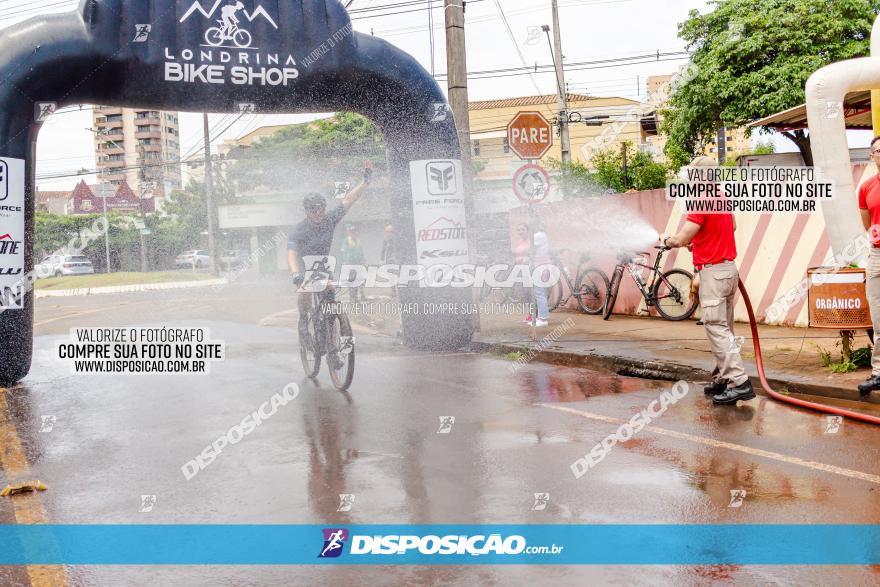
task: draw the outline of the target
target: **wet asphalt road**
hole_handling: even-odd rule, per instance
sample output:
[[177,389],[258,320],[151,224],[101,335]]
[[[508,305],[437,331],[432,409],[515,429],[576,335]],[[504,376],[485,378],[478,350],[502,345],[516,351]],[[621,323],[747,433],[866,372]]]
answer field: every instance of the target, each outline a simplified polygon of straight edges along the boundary
[[[50,488],[42,495],[0,499],[0,523],[231,523],[235,524],[484,523],[877,523],[880,518],[880,430],[848,421],[836,434],[828,434],[826,418],[759,399],[737,408],[713,408],[696,385],[649,430],[615,448],[603,462],[578,480],[568,466],[672,385],[533,363],[514,373],[505,359],[470,353],[424,354],[407,350],[391,339],[359,334],[357,373],[349,395],[334,391],[324,370],[317,384],[303,378],[293,329],[280,326],[289,304],[270,286],[246,304],[247,289],[232,286],[220,292],[190,291],[39,300],[34,369],[21,386],[0,393],[0,437],[4,447],[0,485],[25,477],[42,479]],[[704,584],[716,580],[732,584],[877,584],[880,572],[876,567],[724,566],[692,567],[270,567],[70,567],[60,579],[71,585],[457,585]],[[207,376],[75,376],[54,356],[54,346],[72,326],[141,325],[206,327],[227,345],[228,357]],[[179,467],[291,381],[300,386],[300,396],[188,482]],[[0,568],[0,585],[54,584],[58,569]],[[549,492],[551,501],[544,511],[532,511],[536,492]],[[351,512],[338,512],[340,494],[356,495]],[[730,508],[731,490],[747,491],[742,507]],[[142,495],[156,495],[154,511],[141,514]],[[443,416],[456,417],[450,434],[437,434]],[[45,415],[57,417],[51,433],[39,430]]]

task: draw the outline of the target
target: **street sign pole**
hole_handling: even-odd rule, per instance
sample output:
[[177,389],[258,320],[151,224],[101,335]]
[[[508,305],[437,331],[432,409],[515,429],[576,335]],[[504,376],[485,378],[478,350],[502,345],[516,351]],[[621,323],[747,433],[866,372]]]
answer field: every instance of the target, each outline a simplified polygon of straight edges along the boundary
[[106,263],[106,273],[112,273],[112,269],[110,259],[109,232],[109,222],[107,214],[106,196],[102,195],[103,210],[104,228],[105,251]]

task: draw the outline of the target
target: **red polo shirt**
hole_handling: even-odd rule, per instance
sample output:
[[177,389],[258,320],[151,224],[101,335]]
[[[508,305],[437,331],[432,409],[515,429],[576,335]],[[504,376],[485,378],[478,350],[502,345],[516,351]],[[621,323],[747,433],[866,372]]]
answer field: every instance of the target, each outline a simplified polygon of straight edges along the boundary
[[686,220],[699,225],[700,229],[693,239],[693,257],[695,268],[700,269],[705,265],[735,260],[737,256],[733,214],[722,214],[692,213],[687,216]]
[[[880,225],[880,176],[875,176],[863,183],[859,190],[858,202],[860,210],[868,210],[870,213],[872,227]],[[880,247],[880,230],[871,228],[870,233],[871,242],[874,247]]]

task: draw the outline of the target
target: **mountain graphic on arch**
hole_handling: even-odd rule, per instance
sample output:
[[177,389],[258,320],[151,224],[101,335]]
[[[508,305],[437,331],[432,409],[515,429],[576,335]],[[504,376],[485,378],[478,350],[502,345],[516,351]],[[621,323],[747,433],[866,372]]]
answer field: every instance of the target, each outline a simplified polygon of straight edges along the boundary
[[[232,3],[228,0],[216,0],[209,10],[206,10],[201,1],[196,0],[187,11],[180,20],[181,24],[196,12],[200,12],[205,18],[212,18],[221,6],[225,3]],[[244,9],[241,11],[248,20],[252,23],[257,17],[261,16],[267,20],[277,30],[278,26],[262,5],[258,5],[251,13]]]

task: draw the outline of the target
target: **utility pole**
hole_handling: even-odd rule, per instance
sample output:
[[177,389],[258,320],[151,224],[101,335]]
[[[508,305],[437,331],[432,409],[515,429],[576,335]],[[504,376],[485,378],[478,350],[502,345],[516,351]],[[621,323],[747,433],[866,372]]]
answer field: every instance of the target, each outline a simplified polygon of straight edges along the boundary
[[444,0],[446,28],[448,83],[448,91],[449,101],[457,127],[462,156],[462,164],[465,176],[465,183],[469,193],[471,184],[471,148],[468,97],[464,10],[463,0]]
[[726,158],[726,128],[723,126],[719,128],[717,134],[717,138],[716,142],[718,151],[717,154],[717,158],[719,166],[724,165]]
[[[110,255],[109,232],[109,222],[107,214],[106,199],[106,193],[104,193],[104,185],[106,178],[106,167],[101,167],[98,174],[99,185],[98,187],[103,205],[104,234],[105,248],[105,253],[106,273],[112,273]],[[102,137],[106,138],[106,141],[111,143],[117,148],[122,149],[119,145],[110,139],[105,137],[109,134],[108,129],[99,127],[98,129],[86,128],[95,134],[98,140],[98,162],[103,164],[103,150],[105,143],[101,141]]]
[[[473,189],[472,152],[470,129],[466,50],[464,0],[444,0],[444,7],[446,31],[447,59],[448,98],[455,122],[460,145],[462,169],[464,175],[465,211],[469,228],[467,241],[469,250],[473,253],[477,250]],[[475,331],[480,331],[480,316],[475,312],[472,316],[472,325]],[[473,301],[477,301],[475,289]]]
[[628,143],[624,142],[621,144],[622,160],[623,181],[624,187],[624,193],[629,189],[628,172],[627,147],[627,144]]
[[560,26],[559,21],[559,13],[558,0],[552,0],[552,11],[554,42],[553,53],[555,54],[554,63],[556,71],[558,95],[558,102],[560,129],[561,155],[563,163],[571,163],[571,152],[568,115],[567,100]]
[[147,217],[143,205],[144,195],[149,187],[155,201],[157,186],[164,186],[164,158],[160,151],[155,159],[157,163],[153,164],[149,162],[151,158],[147,156],[146,145],[139,145],[138,149],[142,170],[141,175],[140,192],[138,200],[139,204],[139,211],[144,228],[140,230],[141,236],[141,269],[143,273],[149,271],[149,265],[146,253],[146,236],[144,232],[147,228]]
[[203,113],[204,137],[205,165],[205,185],[208,221],[208,235],[209,265],[211,274],[217,275],[217,254],[215,238],[215,231],[213,190],[212,161],[210,139],[209,120],[208,113]]

